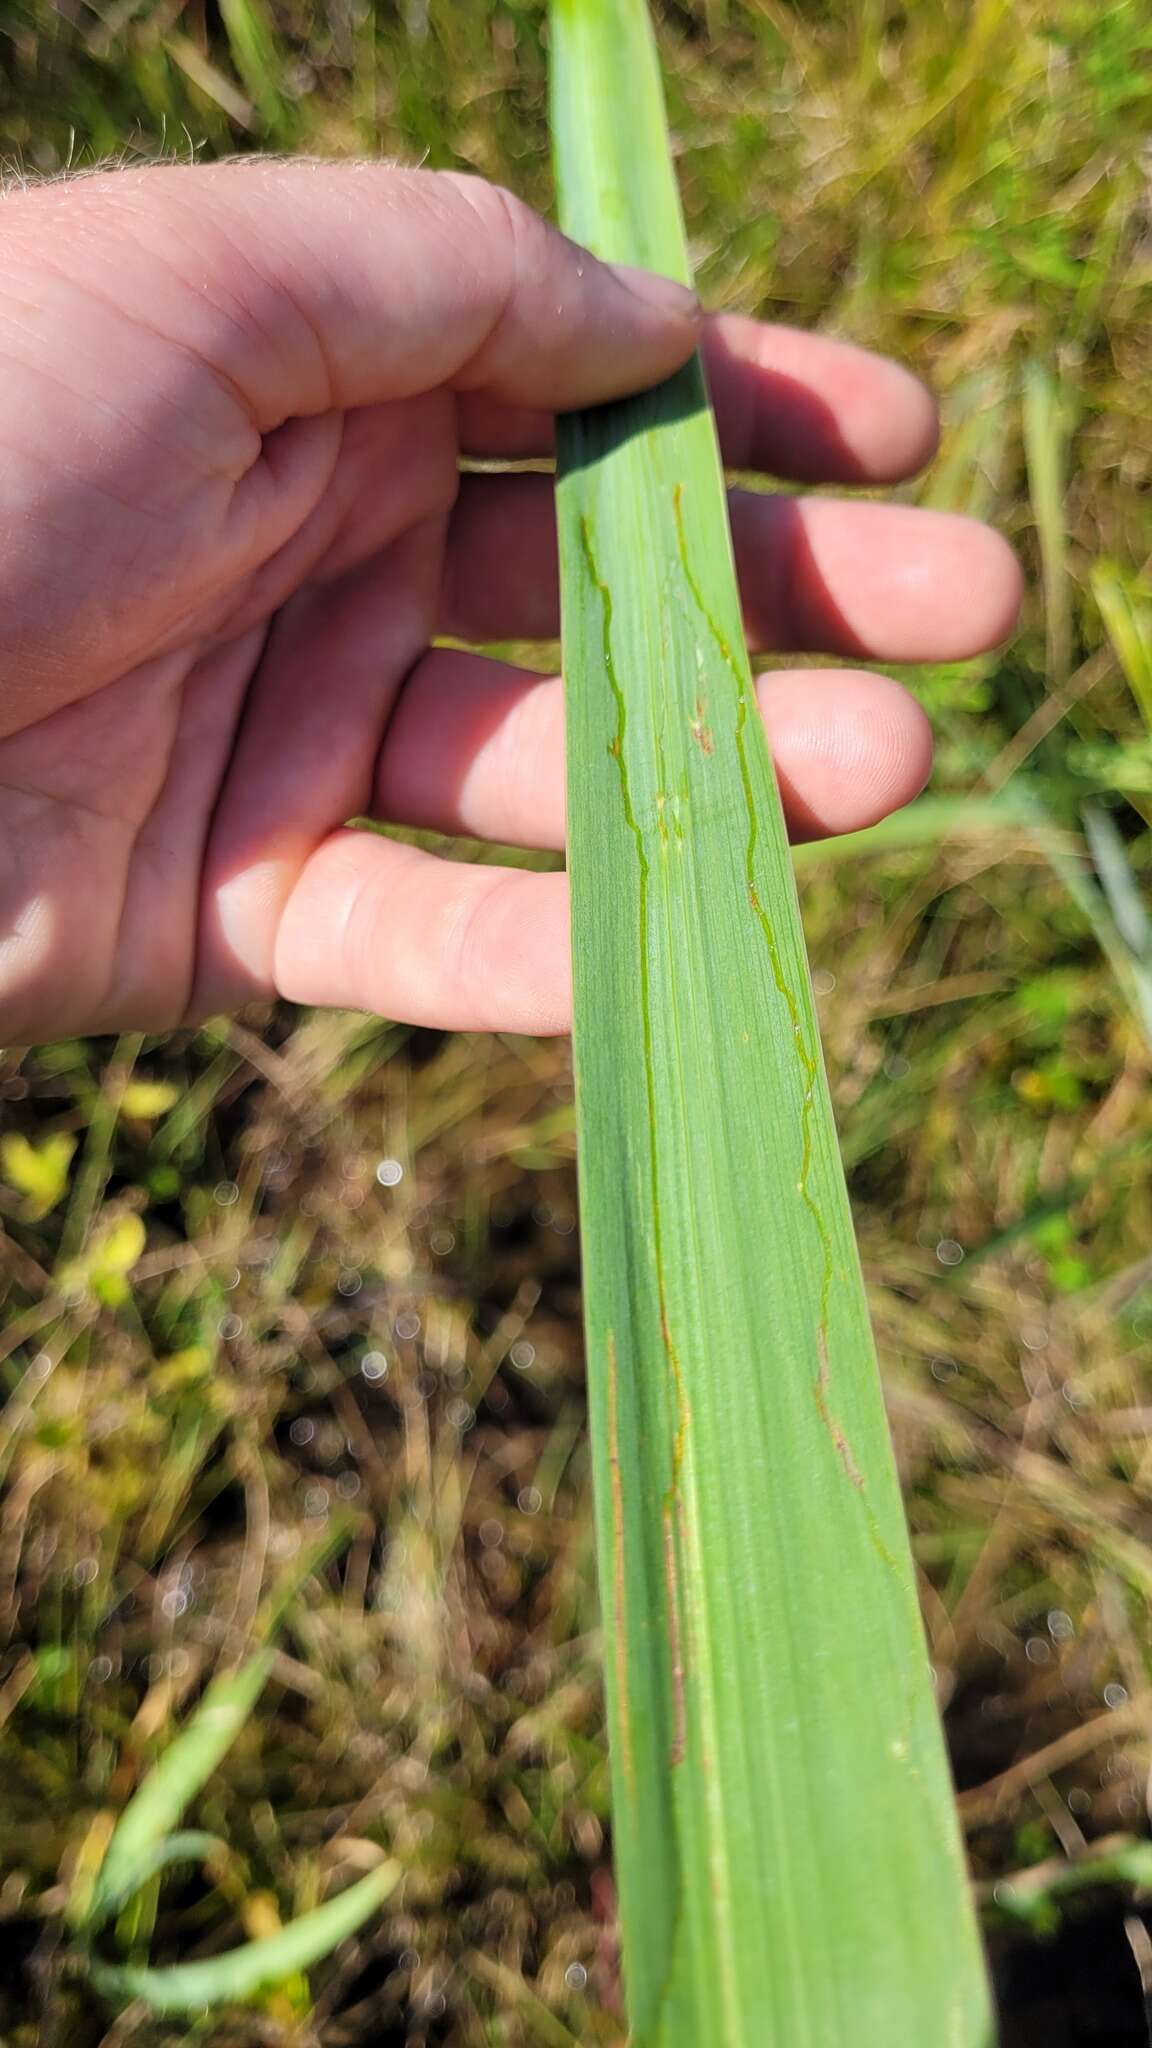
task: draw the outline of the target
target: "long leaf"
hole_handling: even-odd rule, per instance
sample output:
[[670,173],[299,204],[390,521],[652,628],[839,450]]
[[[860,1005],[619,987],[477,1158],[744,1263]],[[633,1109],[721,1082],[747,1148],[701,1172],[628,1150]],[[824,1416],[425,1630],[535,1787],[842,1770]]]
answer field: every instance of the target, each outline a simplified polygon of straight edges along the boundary
[[111,1839],[94,1892],[91,1911],[94,1921],[102,1918],[156,1870],[156,1850],[207,1781],[247,1721],[271,1670],[275,1652],[266,1648],[237,1671],[212,1681],[186,1726],[163,1751],[124,1810]]
[[[558,487],[567,699],[577,1090],[588,1359],[625,1978],[635,2048],[988,2048],[992,2028],[821,1055],[784,828],[744,649],[714,429],[698,364],[649,395],[560,422]],[[563,226],[605,257],[689,275],[653,45],[642,0],[556,0],[552,10],[553,120]]]
[[146,1881],[165,1860],[156,1861],[158,1847],[208,1780],[250,1717],[273,1665],[275,1653],[270,1643],[305,1581],[348,1543],[354,1521],[350,1516],[333,1517],[317,1538],[305,1546],[262,1603],[256,1629],[266,1645],[238,1669],[212,1680],[187,1723],[156,1760],[125,1807],[114,1830],[93,1893],[89,1914],[96,1923]]
[[275,1934],[202,1961],[164,1967],[92,1965],[93,1980],[106,1995],[124,2001],[139,1999],[159,2012],[189,2012],[216,2005],[249,1999],[261,1990],[278,1985],[330,1954],[380,1906],[401,1878],[400,1865],[389,1861],[307,1914],[298,1917]]

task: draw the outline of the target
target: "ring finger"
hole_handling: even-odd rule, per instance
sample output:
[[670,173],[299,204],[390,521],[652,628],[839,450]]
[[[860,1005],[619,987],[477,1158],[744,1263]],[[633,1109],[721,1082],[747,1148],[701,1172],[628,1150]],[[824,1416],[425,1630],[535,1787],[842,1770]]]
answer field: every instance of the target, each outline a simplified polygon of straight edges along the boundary
[[[756,651],[805,651],[902,662],[966,659],[998,643],[1011,630],[1020,598],[1020,573],[1009,547],[993,531],[966,517],[899,506],[737,491],[730,493],[729,508],[749,641]],[[554,495],[551,476],[535,473],[465,476],[451,524],[446,553],[441,632],[475,644],[511,639],[548,639],[560,631]]]

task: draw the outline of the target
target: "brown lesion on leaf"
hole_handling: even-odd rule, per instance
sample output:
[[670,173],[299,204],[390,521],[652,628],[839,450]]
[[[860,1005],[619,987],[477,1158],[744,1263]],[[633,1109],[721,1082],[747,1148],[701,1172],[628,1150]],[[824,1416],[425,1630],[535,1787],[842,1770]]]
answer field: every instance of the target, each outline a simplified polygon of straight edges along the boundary
[[712,732],[706,720],[706,704],[703,698],[697,697],[694,708],[694,715],[690,722],[689,727],[693,739],[704,754],[713,754],[714,744]]

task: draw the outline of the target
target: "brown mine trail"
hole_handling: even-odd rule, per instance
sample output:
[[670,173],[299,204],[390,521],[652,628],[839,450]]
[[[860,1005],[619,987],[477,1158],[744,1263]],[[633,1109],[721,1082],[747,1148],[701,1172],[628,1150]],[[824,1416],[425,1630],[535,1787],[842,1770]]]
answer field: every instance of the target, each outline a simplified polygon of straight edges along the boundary
[[[619,772],[625,819],[636,846],[638,873],[638,945],[650,1174],[650,1206],[661,1341],[671,1380],[676,1421],[671,1454],[671,1475],[664,1499],[665,1527],[676,1505],[690,1417],[681,1365],[669,1320],[660,1194],[658,1120],[651,1010],[651,980],[649,956],[649,908],[650,866],[642,831],[633,808],[626,760],[627,704],[617,671],[612,636],[613,614],[611,592],[598,567],[588,518],[580,517],[581,543],[588,575],[601,600],[602,660],[617,709],[617,727],[611,751]],[[673,1638],[671,1683],[677,1727],[683,1720],[683,1672],[679,1647],[679,1603],[673,1554],[668,1588],[670,1633]],[[614,1444],[615,1390],[613,1378],[611,1438]],[[674,1749],[682,1742],[682,1730],[674,1739]],[[666,1576],[670,1557],[665,1543]]]
[[[747,898],[768,950],[774,983],[786,1006],[803,1078],[801,1106],[801,1159],[797,1189],[817,1231],[822,1251],[816,1345],[820,1363],[817,1385],[817,1403],[840,1453],[855,1470],[855,1463],[841,1431],[829,1414],[826,1398],[828,1375],[828,1315],[833,1272],[832,1241],[828,1226],[811,1190],[812,1144],[812,1119],[819,1072],[817,1053],[806,1043],[797,995],[785,976],[773,927],[761,903],[755,876],[759,830],[745,737],[748,710],[747,679],[727,639],[706,604],[689,560],[683,513],[683,485],[677,484],[673,493],[673,509],[681,568],[693,601],[737,689],[737,709],[734,736],[748,823],[745,857]],[[697,714],[703,706],[697,699]]]

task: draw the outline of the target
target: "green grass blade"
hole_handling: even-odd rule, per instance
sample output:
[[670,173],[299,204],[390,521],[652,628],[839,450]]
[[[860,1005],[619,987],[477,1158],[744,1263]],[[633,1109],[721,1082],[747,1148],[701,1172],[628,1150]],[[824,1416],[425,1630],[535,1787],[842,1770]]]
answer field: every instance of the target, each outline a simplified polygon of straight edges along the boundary
[[1091,588],[1107,632],[1148,732],[1152,737],[1152,593],[1146,584],[1132,577],[1126,577],[1113,562],[1101,561],[1091,570]]
[[1065,504],[1068,447],[1072,430],[1068,399],[1047,369],[1037,361],[1025,368],[1022,399],[1022,425],[1030,495],[1040,545],[1044,599],[1047,665],[1049,686],[1056,689],[1066,683],[1070,669],[1072,630],[1071,589],[1068,573]]
[[1041,801],[1033,799],[1032,837],[1052,871],[1086,921],[1110,967],[1118,985],[1149,1042],[1152,1046],[1152,968],[1142,941],[1137,937],[1134,895],[1137,884],[1130,876],[1128,889],[1119,883],[1114,839],[1101,832],[1098,815],[1092,826],[1094,854],[1103,848],[1108,890],[1114,897],[1119,885],[1129,925],[1129,937],[1117,926],[1104,887],[1096,885],[1076,846],[1047,814]]
[[201,1830],[188,1830],[162,1837],[146,1849],[142,1846],[132,1859],[125,1858],[122,1865],[122,1890],[114,1892],[102,1875],[94,1894],[92,1906],[83,1915],[83,1923],[90,1931],[120,1909],[150,1878],[175,1865],[188,1862],[226,1862],[228,1854],[227,1845],[218,1837]]
[[[821,1055],[784,826],[745,656],[714,432],[698,365],[652,394],[560,422],[558,486],[567,700],[577,1088],[588,1359],[625,1975],[634,2048],[987,2047],[992,2029]],[[668,155],[659,77],[642,0],[557,0],[552,12],[553,118],[563,226],[601,254],[687,276],[684,237]]]
[[98,1920],[141,1885],[156,1866],[156,1849],[177,1823],[237,1737],[253,1709],[271,1669],[275,1652],[266,1648],[238,1670],[212,1682],[185,1727],[165,1749],[124,1810],[112,1836],[93,1895],[91,1917]]
[[1131,1888],[1144,1895],[1152,1888],[1152,1843],[1143,1840],[1121,1841],[1114,1847],[1093,1847],[1076,1861],[1062,1865],[1046,1862],[1021,1874],[1018,1878],[997,1883],[993,1900],[997,1915],[1022,1923],[1042,1938],[1058,1931],[1066,1901],[1076,1902],[1085,1894],[1112,1887]]
[[889,816],[876,825],[830,839],[808,841],[792,847],[792,862],[797,870],[841,865],[870,855],[896,853],[906,849],[924,848],[971,839],[990,839],[1004,835],[1019,835],[1035,818],[1035,807],[1010,785],[990,798],[965,795],[921,798]]
[[236,69],[253,104],[258,111],[268,140],[282,147],[292,139],[294,124],[291,109],[280,88],[286,67],[285,54],[278,35],[274,18],[262,0],[220,0],[220,14]]
[[[237,1670],[212,1680],[188,1722],[151,1767],[121,1815],[111,1839],[93,1893],[90,1916],[97,1921],[136,1890],[157,1867],[157,1848],[208,1780],[241,1731],[254,1708],[274,1663],[275,1649],[265,1646]],[[348,1542],[353,1524],[350,1516],[333,1517],[316,1538],[306,1546],[266,1597],[256,1621],[258,1634],[268,1646],[304,1583]]]
[[1138,881],[1131,868],[1125,843],[1110,813],[1097,805],[1085,805],[1083,813],[1085,836],[1105,898],[1118,934],[1133,956],[1133,961],[1147,970],[1152,969],[1152,924]]
[[93,1965],[92,1976],[100,1991],[120,2001],[140,2000],[157,2012],[187,2012],[247,1999],[302,1972],[337,1948],[381,1905],[399,1881],[401,1870],[396,1862],[387,1862],[320,1906],[290,1922],[277,1933],[206,1960],[167,1967]]

